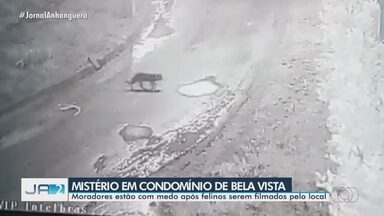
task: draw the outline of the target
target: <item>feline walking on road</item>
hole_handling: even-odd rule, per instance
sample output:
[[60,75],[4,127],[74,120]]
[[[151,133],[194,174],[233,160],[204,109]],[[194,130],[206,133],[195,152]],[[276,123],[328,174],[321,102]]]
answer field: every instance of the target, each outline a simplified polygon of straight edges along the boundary
[[[148,91],[155,91],[156,89],[156,81],[164,80],[161,74],[157,74],[141,73],[137,73],[132,77],[131,81],[125,81],[131,85],[131,90],[133,90],[133,86],[135,83],[139,83],[141,88],[142,89]],[[151,85],[151,89],[146,89],[144,86],[143,82],[149,82]]]

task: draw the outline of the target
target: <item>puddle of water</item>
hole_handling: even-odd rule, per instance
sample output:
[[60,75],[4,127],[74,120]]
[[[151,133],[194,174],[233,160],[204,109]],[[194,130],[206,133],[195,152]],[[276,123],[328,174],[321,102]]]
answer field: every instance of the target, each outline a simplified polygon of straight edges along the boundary
[[208,77],[204,79],[203,79],[187,84],[181,85],[178,89],[178,93],[184,96],[191,97],[197,97],[212,94],[222,87],[220,84],[215,82],[214,77]]
[[125,142],[131,142],[136,140],[147,139],[151,138],[153,133],[153,131],[150,127],[141,125],[125,125],[124,127],[120,129],[118,133],[122,137]]

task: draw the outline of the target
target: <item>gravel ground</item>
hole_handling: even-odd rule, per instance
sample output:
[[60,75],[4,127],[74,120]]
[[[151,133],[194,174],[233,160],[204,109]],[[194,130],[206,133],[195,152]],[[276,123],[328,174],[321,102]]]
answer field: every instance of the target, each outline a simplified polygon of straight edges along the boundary
[[[293,187],[295,191],[317,191],[322,189],[317,187],[318,180],[316,173],[324,173],[332,165],[324,156],[326,152],[326,143],[330,136],[327,127],[327,104],[319,100],[316,91],[318,83],[322,75],[317,69],[315,61],[319,54],[320,46],[316,41],[318,32],[320,31],[318,13],[322,4],[314,1],[297,1],[291,3],[289,9],[289,20],[285,23],[277,23],[277,25],[287,25],[281,33],[281,37],[276,45],[258,66],[252,69],[251,85],[242,90],[235,101],[233,106],[227,109],[226,118],[201,141],[197,141],[200,135],[181,134],[177,140],[185,140],[177,144],[167,144],[164,148],[168,154],[177,153],[181,154],[165,164],[160,162],[160,167],[154,168],[146,161],[135,164],[142,171],[128,169],[118,174],[124,176],[136,175],[145,176],[177,176],[181,177],[190,176],[223,177],[228,176],[245,177],[260,176],[264,177],[277,176],[281,177],[292,176],[294,183]],[[328,205],[324,203],[244,203],[197,202],[183,203],[162,202],[160,203],[141,203],[139,208],[147,210],[122,210],[124,205],[105,204],[103,213],[135,214],[172,215],[328,215]],[[157,154],[152,147],[150,160],[156,161]]]
[[[353,0],[346,0],[337,4],[327,0],[245,1],[240,2],[207,0],[153,1],[151,6],[147,1],[116,1],[116,4],[80,0],[77,6],[87,8],[91,19],[84,21],[79,20],[69,27],[62,23],[20,23],[8,17],[25,6],[39,8],[38,0],[29,5],[8,5],[6,18],[1,21],[1,34],[8,28],[7,38],[21,33],[26,33],[13,41],[0,40],[0,56],[5,63],[0,66],[0,109],[30,94],[74,75],[88,56],[97,59],[116,49],[130,36],[135,36],[117,57],[99,71],[71,86],[59,89],[0,118],[0,124],[8,126],[0,128],[0,166],[5,198],[17,200],[19,186],[15,179],[22,177],[112,176],[211,177],[293,177],[293,191],[317,191],[332,188],[344,180],[351,184],[376,184],[378,175],[366,179],[354,178],[357,169],[363,176],[381,171],[382,151],[381,141],[380,104],[372,105],[379,96],[373,94],[371,78],[376,75],[377,58],[369,19],[362,19],[375,11],[373,3],[360,4]],[[332,209],[329,203],[197,202],[142,202],[134,203],[88,203],[88,213],[115,215],[326,215],[346,212],[341,204]],[[158,92],[147,94],[128,91],[124,80],[136,71],[155,71],[165,77]],[[362,193],[363,202],[353,207],[361,212],[372,203],[376,210],[380,209],[380,194],[376,202],[371,202],[374,192]],[[14,62],[25,57],[25,52],[32,49],[38,59],[36,65],[15,68]],[[83,109],[78,116],[58,109],[57,104],[71,101]],[[69,11],[74,6],[65,1],[44,5],[43,9],[58,8]],[[344,91],[344,85],[348,85],[353,91]],[[42,32],[53,31],[52,38]],[[337,177],[329,180],[335,170]],[[41,151],[46,152],[48,156],[41,156]]]

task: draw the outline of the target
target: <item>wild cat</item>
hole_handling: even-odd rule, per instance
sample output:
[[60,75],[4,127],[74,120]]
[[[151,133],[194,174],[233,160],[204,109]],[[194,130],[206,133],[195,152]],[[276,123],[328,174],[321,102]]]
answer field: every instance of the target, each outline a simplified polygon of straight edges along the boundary
[[[130,81],[127,81],[125,82],[131,85],[131,90],[133,90],[133,87],[135,83],[139,83],[141,88],[141,89],[146,90],[155,91],[156,89],[156,81],[160,81],[163,80],[162,74],[158,74],[142,73],[138,73],[134,75]],[[151,89],[146,89],[143,83],[145,82],[149,82],[151,86]]]

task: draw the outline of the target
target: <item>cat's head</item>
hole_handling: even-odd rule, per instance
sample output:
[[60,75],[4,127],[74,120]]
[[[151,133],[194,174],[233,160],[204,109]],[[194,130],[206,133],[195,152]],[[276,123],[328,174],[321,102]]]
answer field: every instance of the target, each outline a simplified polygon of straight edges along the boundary
[[156,74],[155,76],[156,80],[163,80],[162,74]]

